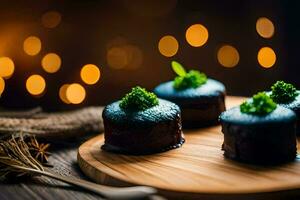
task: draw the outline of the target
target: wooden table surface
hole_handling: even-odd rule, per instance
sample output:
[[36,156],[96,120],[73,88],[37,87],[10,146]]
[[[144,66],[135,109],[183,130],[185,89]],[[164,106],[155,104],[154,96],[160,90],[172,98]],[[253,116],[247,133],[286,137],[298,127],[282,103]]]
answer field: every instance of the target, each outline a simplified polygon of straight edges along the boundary
[[[84,200],[104,199],[94,194],[89,193],[80,189],[49,178],[43,177],[35,177],[31,179],[15,180],[7,180],[0,182],[0,200],[14,200],[23,199],[21,200],[45,199],[49,200],[53,199],[57,200],[64,199],[76,200],[77,199]],[[50,151],[53,153],[49,159],[50,164],[54,166],[52,170],[62,175],[69,176],[78,177],[84,179],[88,178],[82,174],[77,164],[77,150],[79,146],[83,141],[69,141],[67,142],[63,142],[52,145]]]
[[[0,200],[33,200],[37,199],[58,200],[62,199],[75,200],[92,200],[97,199],[99,200],[104,199],[94,194],[87,192],[83,190],[46,177],[35,177],[31,179],[15,180],[10,180],[0,181]],[[52,170],[62,175],[76,177],[88,180],[88,178],[81,172],[79,167],[77,163],[77,152],[78,148],[87,138],[80,141],[70,141],[57,143],[51,146],[51,150],[52,154],[48,161],[54,166]],[[299,199],[299,196],[295,195],[289,195],[287,199]],[[253,196],[249,199],[254,200]],[[94,135],[89,137],[96,136]]]
[[[99,199],[103,199],[101,197],[76,187],[70,186],[61,182],[44,177],[34,177],[30,179],[26,179],[10,180],[0,181],[0,200],[16,200],[20,199],[24,200],[43,199],[52,200],[68,199],[73,200],[80,199],[88,200]],[[52,154],[48,162],[54,166],[52,169],[53,171],[65,176],[71,176],[86,179],[88,178],[81,172],[79,167],[77,163],[77,155],[78,147],[85,141],[89,138],[96,135],[90,135],[83,138],[77,140],[63,141],[59,142],[51,143],[51,150]],[[298,195],[289,194],[286,199],[300,199]],[[254,196],[248,196],[250,200],[258,199]]]

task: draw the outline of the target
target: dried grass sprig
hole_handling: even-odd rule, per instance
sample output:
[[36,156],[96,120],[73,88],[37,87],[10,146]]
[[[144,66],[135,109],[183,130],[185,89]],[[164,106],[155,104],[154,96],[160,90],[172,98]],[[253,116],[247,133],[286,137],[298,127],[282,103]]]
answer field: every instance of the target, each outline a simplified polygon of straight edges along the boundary
[[17,135],[13,135],[10,139],[6,140],[0,140],[0,177],[5,177],[9,175],[17,176],[30,175],[32,170],[37,171],[44,171],[44,168],[40,162],[32,156],[29,150],[28,146],[24,140],[23,134],[19,134]]
[[[144,199],[150,195],[151,195],[157,192],[154,188],[142,186],[119,188],[101,185],[90,182],[76,178],[62,176],[44,168],[40,162],[31,154],[30,149],[26,142],[25,142],[22,133],[16,136],[12,136],[9,140],[0,140],[0,178],[6,177],[11,174],[13,177],[27,175],[40,175],[45,176],[71,184],[80,187],[98,194],[109,199]],[[47,146],[45,147],[42,148],[47,148]]]

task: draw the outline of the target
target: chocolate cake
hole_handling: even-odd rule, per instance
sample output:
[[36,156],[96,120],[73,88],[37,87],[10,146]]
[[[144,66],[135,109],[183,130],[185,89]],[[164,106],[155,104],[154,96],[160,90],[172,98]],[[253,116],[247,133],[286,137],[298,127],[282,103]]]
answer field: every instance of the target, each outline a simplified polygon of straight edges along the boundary
[[224,141],[222,147],[224,151],[224,156],[231,159],[243,162],[255,164],[278,164],[294,160],[297,153],[297,145],[295,129],[296,121],[296,116],[294,112],[281,106],[277,105],[275,109],[268,113],[262,114],[245,113],[241,111],[240,107],[235,107],[222,113],[220,116],[220,120],[222,127],[222,131],[224,135]]
[[297,117],[297,127],[296,131],[298,136],[300,135],[300,90],[297,90],[292,84],[283,82],[284,81],[278,81],[271,87],[272,91],[268,93],[273,100],[275,102],[281,106],[290,109],[294,111]]
[[[121,101],[118,101],[106,106],[102,114],[103,118],[105,133],[105,143],[102,147],[103,150],[117,153],[139,155],[150,154],[164,151],[180,147],[184,142],[181,123],[180,108],[174,103],[161,99],[157,99],[157,104],[151,107],[143,109],[126,108],[122,108]],[[138,94],[133,96],[133,98],[138,98],[142,95]],[[144,101],[144,97],[139,99]]]
[[202,127],[217,124],[219,115],[225,110],[225,105],[224,101],[225,97],[225,86],[221,83],[215,80],[211,79],[207,79],[207,81],[203,84],[198,87],[194,88],[193,87],[179,90],[174,88],[173,81],[166,82],[161,84],[154,89],[154,93],[160,98],[168,100],[173,102],[180,106],[182,114],[182,122],[184,127],[191,128]]
[[298,136],[300,136],[300,91],[298,91],[299,93],[297,97],[292,101],[288,103],[284,103],[282,104],[280,103],[279,105],[292,110],[294,111],[297,117],[297,126],[296,131]]

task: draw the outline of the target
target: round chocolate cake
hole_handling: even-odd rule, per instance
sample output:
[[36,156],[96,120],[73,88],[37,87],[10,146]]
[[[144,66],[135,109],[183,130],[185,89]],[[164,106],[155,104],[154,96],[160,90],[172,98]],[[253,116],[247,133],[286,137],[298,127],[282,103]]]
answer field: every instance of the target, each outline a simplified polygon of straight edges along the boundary
[[290,109],[294,111],[297,117],[297,126],[296,131],[298,136],[300,136],[300,91],[297,92],[299,93],[298,96],[291,102],[283,104],[278,104],[286,108]]
[[103,117],[105,133],[105,143],[102,147],[103,150],[119,153],[128,154],[139,155],[155,153],[165,151],[171,149],[180,147],[184,142],[181,123],[180,108],[175,104],[166,100],[158,99],[158,105],[149,108],[144,110],[122,109],[120,106],[120,101],[115,102],[105,107],[102,115]]
[[289,83],[287,83],[283,81],[276,81],[271,87],[271,91],[267,92],[267,94],[271,97],[274,102],[286,108],[290,109],[294,111],[297,117],[297,135],[300,135],[300,90],[297,90],[295,86]]
[[182,120],[183,126],[189,128],[202,127],[217,124],[219,115],[225,110],[225,101],[224,103],[225,95],[225,86],[218,81],[211,79],[207,79],[206,83],[196,88],[188,88],[180,90],[174,88],[173,81],[166,82],[161,84],[154,89],[154,93],[160,98],[166,99],[175,103],[180,106],[182,114]]
[[256,115],[244,113],[241,112],[240,107],[236,107],[226,111],[221,114],[220,119],[224,136],[224,142],[222,147],[225,157],[243,162],[257,164],[276,164],[294,160],[297,153],[297,145],[295,129],[296,121],[296,115],[291,110],[278,105],[275,110],[265,115]]

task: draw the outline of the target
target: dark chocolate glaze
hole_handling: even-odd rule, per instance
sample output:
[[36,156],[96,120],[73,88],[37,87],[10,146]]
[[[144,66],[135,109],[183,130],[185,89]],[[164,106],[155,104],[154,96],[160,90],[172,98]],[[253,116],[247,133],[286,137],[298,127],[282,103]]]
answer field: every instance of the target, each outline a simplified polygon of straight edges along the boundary
[[255,164],[266,164],[264,165],[278,164],[294,160],[297,153],[297,145],[295,128],[296,126],[296,116],[294,112],[281,106],[277,106],[277,108],[272,112],[266,115],[261,116],[241,113],[239,107],[235,107],[222,113],[220,116],[220,120],[222,127],[222,131],[224,135],[224,140],[222,148],[224,152],[225,157],[243,162]]
[[294,100],[294,101],[284,104],[278,104],[289,109],[293,110],[297,116],[297,135],[300,136],[300,92],[298,89],[298,95]]
[[225,105],[224,101],[225,97],[225,86],[221,83],[217,81],[209,78],[205,84],[197,88],[190,88],[182,90],[178,90],[174,89],[173,85],[173,81],[166,82],[161,84],[154,89],[154,93],[160,98],[166,99],[175,103],[180,106],[183,126],[186,128],[190,128],[203,127],[211,125],[217,124],[219,115],[225,110]]
[[[279,105],[292,110],[294,111],[297,117],[297,123],[296,132],[299,137],[300,135],[300,90],[296,91],[298,92],[298,96],[292,101],[284,104],[277,104]],[[271,93],[271,91],[266,91],[266,92],[269,96]]]
[[143,111],[127,110],[121,109],[119,106],[119,101],[113,103],[105,107],[102,115],[103,117],[105,133],[105,143],[102,147],[103,150],[109,151],[117,153],[137,155],[143,155],[166,151],[167,150],[180,147],[184,142],[181,124],[180,108],[175,104],[165,100],[159,99],[159,105],[150,108]]

